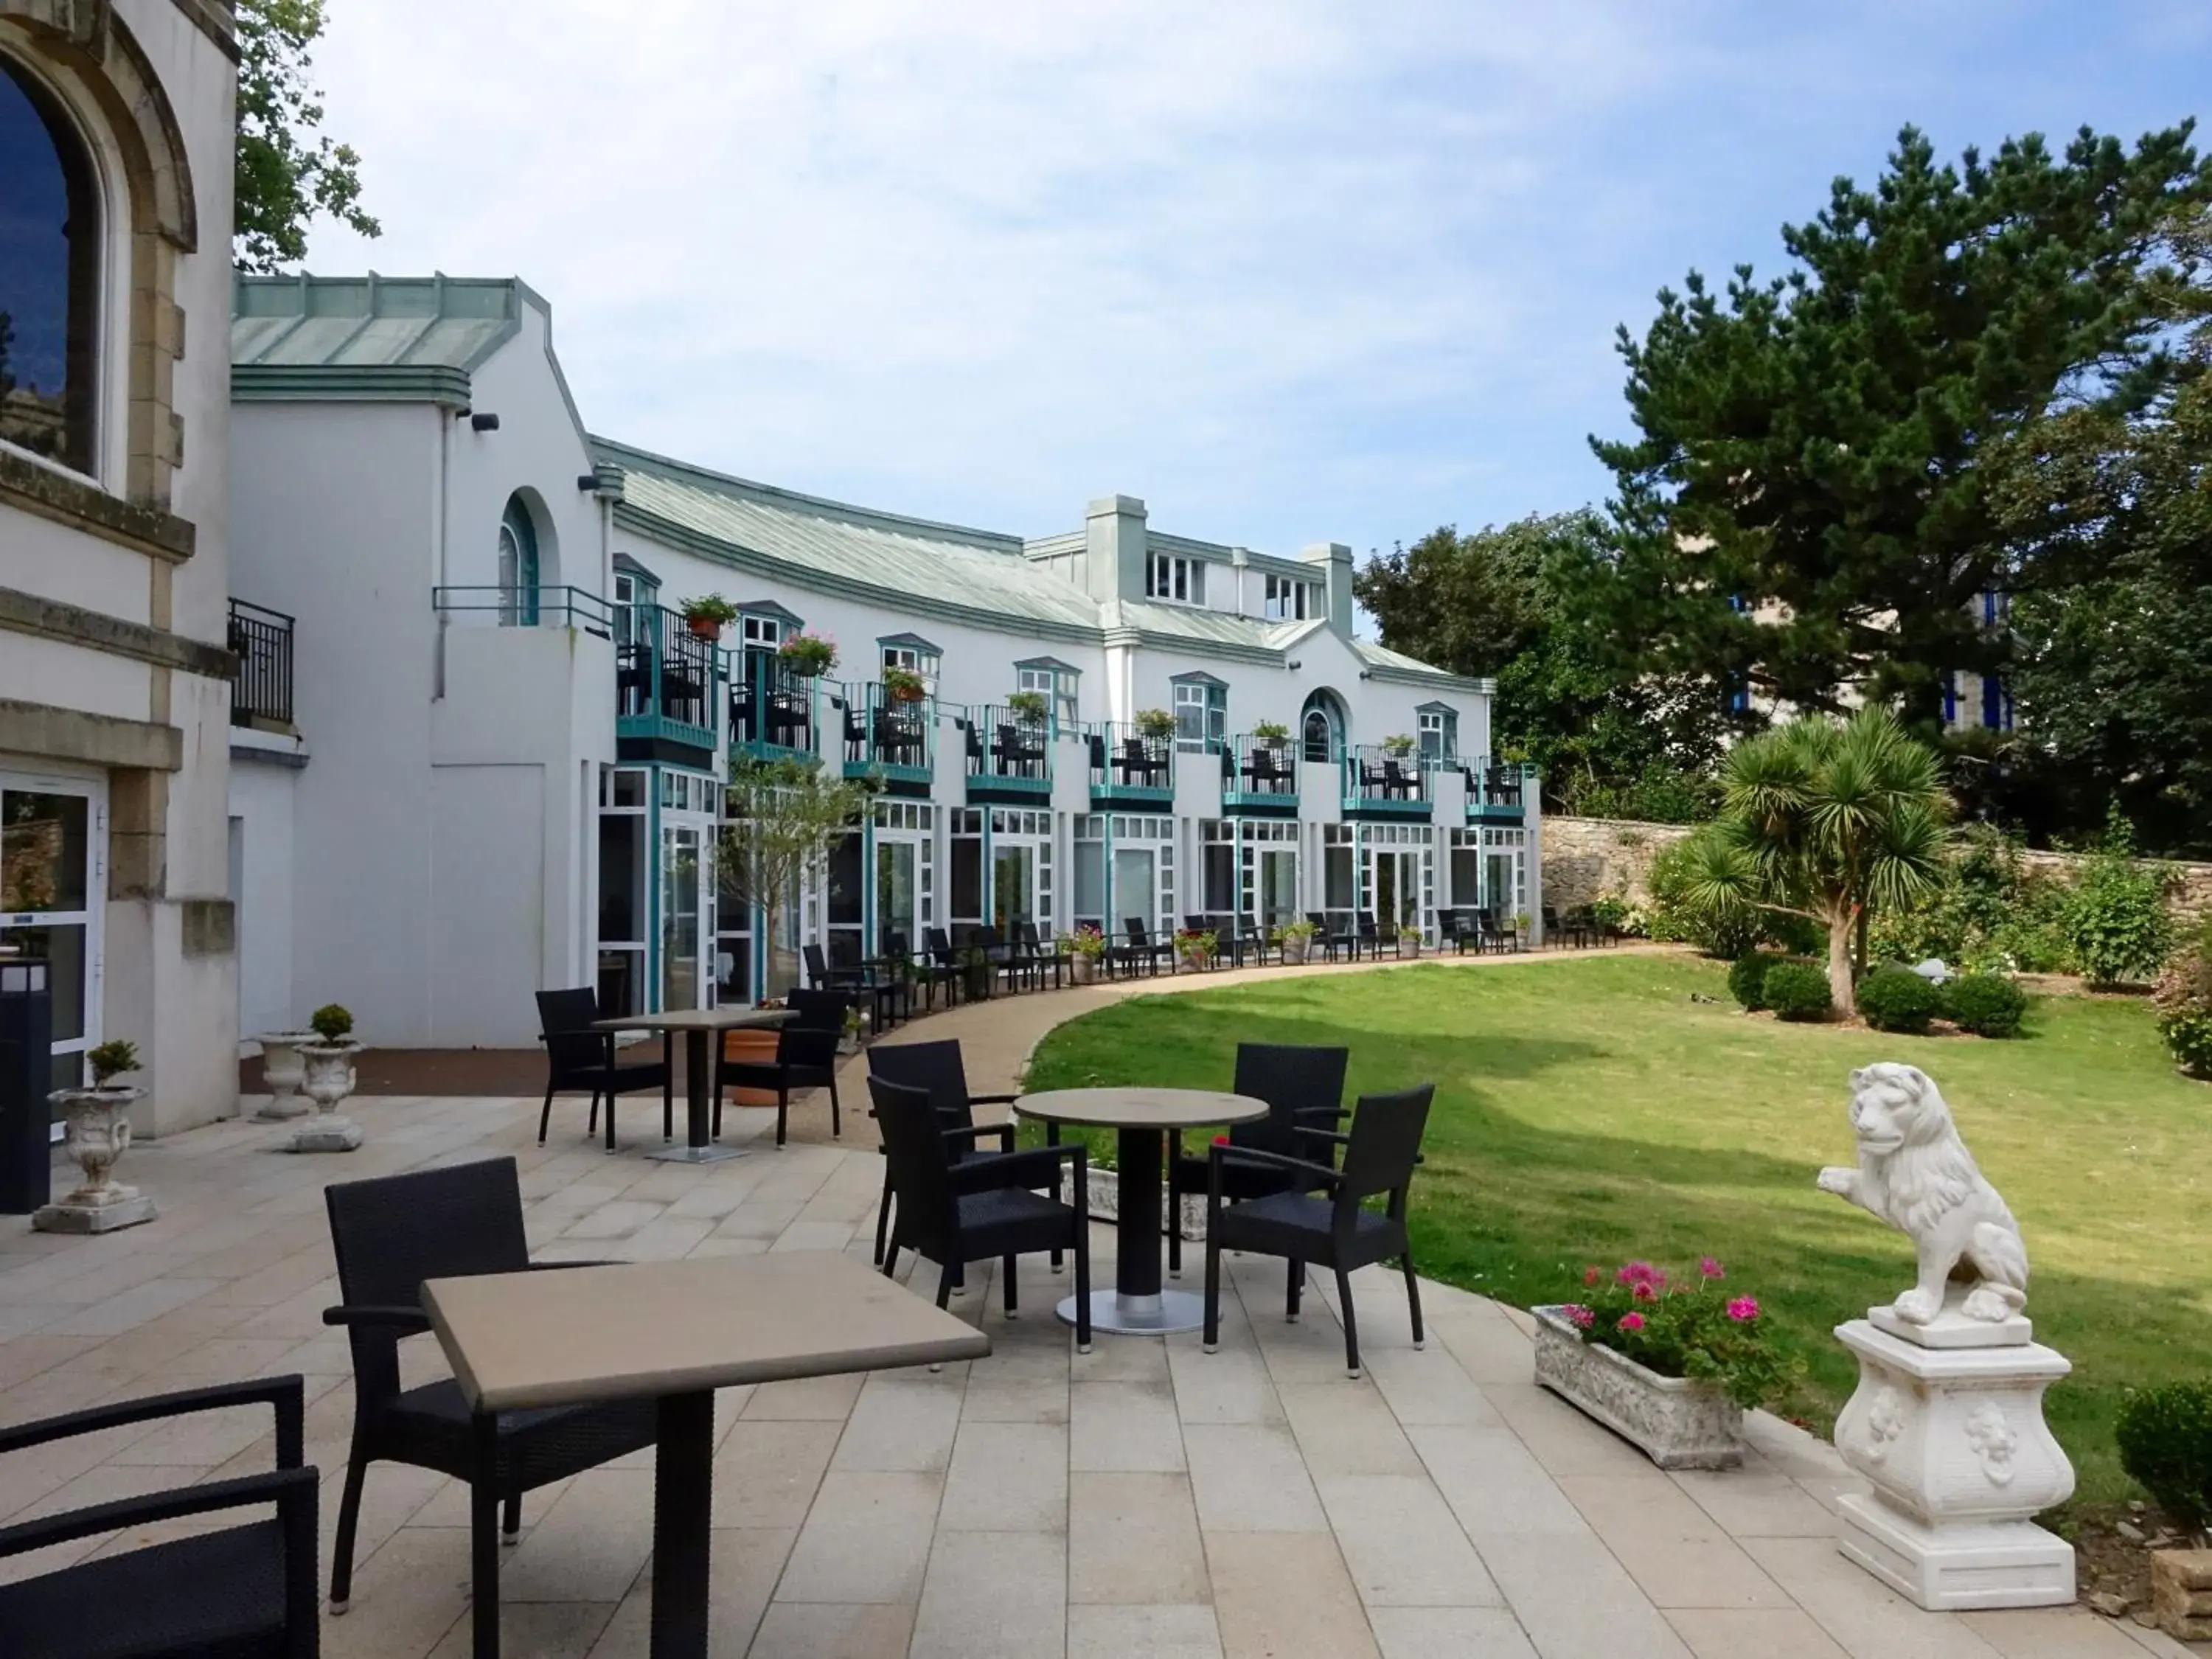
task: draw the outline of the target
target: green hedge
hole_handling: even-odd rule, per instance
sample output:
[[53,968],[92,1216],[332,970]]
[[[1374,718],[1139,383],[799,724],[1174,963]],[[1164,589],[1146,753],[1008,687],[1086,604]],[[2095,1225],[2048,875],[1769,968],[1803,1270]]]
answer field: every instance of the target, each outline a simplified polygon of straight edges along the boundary
[[2177,1382],[2127,1395],[2115,1420],[2115,1437],[2124,1470],[2151,1493],[2170,1520],[2192,1532],[2212,1522],[2212,1382]]
[[1953,980],[1941,988],[1940,1012],[1965,1031],[1989,1038],[2012,1038],[2018,1034],[2028,1000],[2018,985],[2002,975],[1975,973]]
[[1783,1021],[1811,1022],[1826,1019],[1833,1011],[1826,974],[1820,968],[1810,963],[1785,959],[1775,963],[1765,973],[1761,988],[1765,1002]]
[[1872,1029],[1895,1034],[1925,1035],[1938,1009],[1939,995],[1934,984],[1906,967],[1887,965],[1868,973],[1857,985],[1855,995],[1859,1012]]

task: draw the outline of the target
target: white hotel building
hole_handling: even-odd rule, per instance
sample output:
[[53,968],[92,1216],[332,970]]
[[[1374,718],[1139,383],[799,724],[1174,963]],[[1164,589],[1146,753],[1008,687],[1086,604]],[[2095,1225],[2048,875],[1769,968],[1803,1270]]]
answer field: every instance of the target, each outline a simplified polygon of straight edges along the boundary
[[[710,857],[732,755],[801,756],[884,782],[872,813],[795,901],[782,940],[823,943],[834,961],[946,931],[1033,921],[1048,938],[1084,922],[1171,930],[1188,915],[1274,925],[1313,910],[1434,929],[1443,907],[1540,913],[1538,792],[1522,769],[1489,763],[1491,682],[1455,676],[1353,637],[1351,549],[1324,542],[1286,557],[1164,534],[1129,496],[1093,501],[1076,527],[1036,538],[933,523],[748,483],[591,435],[553,355],[548,306],[517,280],[241,278],[233,324],[232,591],[246,623],[230,800],[240,863],[240,1034],[294,1027],[320,1002],[346,1003],[369,1042],[410,1047],[527,1046],[536,1036],[533,990],[589,982],[623,1011],[757,999],[772,988],[751,908],[716,891]],[[775,647],[799,628],[835,639],[840,660],[819,679],[793,676]],[[696,638],[678,607],[714,592],[741,611],[718,643]],[[919,672],[931,693],[920,705],[890,706],[878,678],[887,664]],[[1175,736],[1147,742],[1135,722],[1153,708],[1174,714]],[[1008,709],[1016,693],[1042,692],[1049,714],[1036,726]]]

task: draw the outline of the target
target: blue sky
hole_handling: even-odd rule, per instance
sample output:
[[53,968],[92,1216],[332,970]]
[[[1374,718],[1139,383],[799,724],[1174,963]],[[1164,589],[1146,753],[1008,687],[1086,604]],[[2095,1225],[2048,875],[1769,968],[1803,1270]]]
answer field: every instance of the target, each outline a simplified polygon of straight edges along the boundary
[[1779,269],[1778,226],[1816,213],[1838,172],[1871,178],[1904,121],[1920,124],[1946,155],[2032,130],[2063,137],[2085,122],[2129,137],[2199,112],[2212,82],[2212,9],[2199,0],[1663,4],[1134,0],[631,0],[615,25],[601,0],[337,0],[319,62],[332,131],[359,147],[377,243],[325,227],[311,240],[309,269],[524,276],[554,304],[556,344],[586,421],[608,434],[749,477],[886,508],[1035,535],[1074,526],[1088,498],[1114,490],[1146,498],[1156,528],[1277,551],[1333,538],[1366,552],[1449,521],[1468,527],[1602,499],[1607,483],[1585,440],[1627,431],[1613,326],[1643,331],[1659,286],[1747,260]]

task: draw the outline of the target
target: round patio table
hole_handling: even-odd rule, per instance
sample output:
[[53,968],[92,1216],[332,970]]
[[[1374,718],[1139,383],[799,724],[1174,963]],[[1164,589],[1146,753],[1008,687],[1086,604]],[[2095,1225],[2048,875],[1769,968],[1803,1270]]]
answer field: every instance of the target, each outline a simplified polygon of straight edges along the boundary
[[[1164,1137],[1190,1127],[1251,1121],[1266,1116],[1269,1109],[1262,1100],[1230,1093],[1180,1089],[1132,1087],[1075,1089],[1023,1095],[1014,1103],[1017,1115],[1046,1122],[1115,1128],[1119,1183],[1115,1286],[1091,1295],[1091,1321],[1094,1329],[1115,1334],[1157,1334],[1197,1329],[1203,1324],[1203,1300],[1196,1293],[1162,1290],[1162,1223]],[[1070,1324],[1075,1323],[1075,1297],[1059,1303],[1058,1316]]]

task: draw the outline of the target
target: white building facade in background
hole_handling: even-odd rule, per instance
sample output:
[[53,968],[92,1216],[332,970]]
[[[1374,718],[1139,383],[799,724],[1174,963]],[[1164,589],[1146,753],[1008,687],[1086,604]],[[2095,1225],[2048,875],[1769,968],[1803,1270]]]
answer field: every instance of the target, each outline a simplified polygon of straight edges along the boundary
[[229,0],[0,0],[0,946],[46,961],[53,996],[53,1085],[82,1081],[86,1051],[105,1040],[130,1041],[140,1054],[138,1132],[161,1133],[227,1115],[236,1107],[237,962],[226,808],[232,711],[226,512],[234,121],[238,52]]
[[[819,945],[832,963],[1032,924],[1046,939],[1085,924],[1273,927],[1310,912],[1435,933],[1443,908],[1540,914],[1538,789],[1522,769],[1489,758],[1491,683],[1450,675],[1353,636],[1351,550],[1327,543],[1287,557],[1162,534],[1130,496],[1091,501],[1079,528],[1026,540],[831,502],[718,474],[589,434],[559,372],[546,304],[518,281],[242,278],[233,328],[234,563],[239,599],[293,620],[291,713],[300,736],[237,766],[231,806],[241,852],[242,1035],[292,1025],[323,1000],[345,1002],[370,1042],[402,1047],[521,1046],[536,1038],[535,989],[588,983],[620,1012],[752,1001],[787,982],[793,964],[763,961],[762,916],[716,882],[714,854],[732,757],[804,758],[881,785],[871,811],[791,902],[781,943]],[[839,660],[820,677],[799,674],[781,647],[799,632],[834,640]],[[701,638],[680,614],[684,601],[712,592],[739,612],[719,639]],[[919,677],[918,699],[893,696],[888,670]]]

